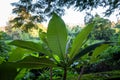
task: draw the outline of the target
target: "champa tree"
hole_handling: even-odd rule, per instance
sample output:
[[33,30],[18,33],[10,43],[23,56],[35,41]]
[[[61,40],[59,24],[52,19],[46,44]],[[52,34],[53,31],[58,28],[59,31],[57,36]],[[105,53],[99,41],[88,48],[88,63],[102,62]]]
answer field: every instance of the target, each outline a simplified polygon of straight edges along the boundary
[[[83,47],[87,39],[89,34],[93,28],[93,23],[89,24],[83,29],[79,33],[75,38],[70,49],[70,40],[69,42],[66,26],[64,22],[58,15],[54,13],[52,18],[49,22],[47,33],[47,36],[46,36],[43,34],[41,34],[41,39],[43,42],[38,44],[38,43],[31,42],[31,41],[15,40],[9,43],[12,45],[13,45],[26,49],[41,53],[48,57],[38,57],[28,56],[23,59],[19,59],[18,61],[9,61],[0,65],[0,70],[3,72],[0,72],[0,78],[6,80],[9,78],[10,80],[13,80],[13,76],[14,78],[18,72],[17,73],[17,68],[23,68],[38,69],[42,67],[51,67],[49,68],[56,67],[60,67],[64,70],[63,79],[64,80],[68,79],[67,78],[67,71],[68,69],[74,62],[75,61],[79,59],[83,56],[91,51],[93,51],[93,57],[92,61],[94,61],[95,60],[97,55],[99,55],[99,49],[101,50],[100,52],[104,50],[104,49],[108,47],[108,44],[110,44],[110,42],[102,42],[94,44],[91,45],[85,48],[81,48]],[[96,47],[99,47],[96,52]],[[9,73],[7,73],[7,70],[9,70]],[[8,75],[10,75],[10,78],[9,77]],[[4,77],[2,76],[3,74],[4,76]],[[11,74],[12,73],[14,74]]]

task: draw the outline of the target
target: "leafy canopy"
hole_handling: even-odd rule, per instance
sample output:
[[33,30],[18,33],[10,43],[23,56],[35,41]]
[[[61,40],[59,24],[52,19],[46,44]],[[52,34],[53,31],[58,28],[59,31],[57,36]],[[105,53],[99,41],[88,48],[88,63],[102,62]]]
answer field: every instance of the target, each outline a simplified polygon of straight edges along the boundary
[[[106,15],[110,15],[111,14],[117,9],[119,10],[120,9],[119,7],[120,1],[118,0],[20,0],[11,4],[16,7],[13,9],[13,13],[17,13],[21,12],[22,9],[26,10],[27,12],[32,13],[36,15],[36,19],[36,20],[40,21],[40,18],[41,20],[45,19],[46,16],[49,16],[47,17],[51,16],[51,15],[53,11],[61,15],[63,15],[65,10],[64,6],[65,7],[70,8],[70,7],[74,7],[74,9],[80,11],[87,10],[91,10],[95,8],[98,8],[99,6],[104,7],[108,7],[108,8],[105,12]],[[39,18],[37,18],[39,15],[41,17]]]

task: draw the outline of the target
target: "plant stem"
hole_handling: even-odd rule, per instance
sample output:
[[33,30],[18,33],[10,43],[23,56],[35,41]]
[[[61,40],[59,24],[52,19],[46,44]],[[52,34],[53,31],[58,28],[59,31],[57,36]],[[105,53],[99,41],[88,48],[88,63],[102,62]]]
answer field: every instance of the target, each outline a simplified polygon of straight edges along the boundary
[[84,71],[85,66],[84,65],[81,69],[80,73],[78,77],[78,80],[81,80],[82,75]]
[[67,68],[65,66],[64,71],[63,80],[66,80],[67,76]]
[[50,80],[52,80],[52,67],[50,67]]

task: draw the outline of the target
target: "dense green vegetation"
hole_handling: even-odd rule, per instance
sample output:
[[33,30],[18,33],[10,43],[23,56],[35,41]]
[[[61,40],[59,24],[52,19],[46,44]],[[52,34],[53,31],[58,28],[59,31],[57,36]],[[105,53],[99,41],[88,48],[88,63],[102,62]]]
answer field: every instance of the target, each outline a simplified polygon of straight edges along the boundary
[[[30,0],[19,0],[19,2],[13,3],[11,4],[15,6],[12,12],[16,14],[16,17],[9,21],[6,27],[6,32],[0,31],[0,80],[105,80],[120,79],[120,25],[120,21],[114,24],[109,20],[101,17],[97,14],[92,16],[88,11],[88,15],[85,18],[85,24],[84,28],[78,25],[73,27],[69,27],[69,25],[65,24],[61,17],[59,15],[64,15],[64,7],[68,8],[72,6],[78,11],[91,10],[100,6],[103,7],[108,7],[104,15],[109,15],[117,9],[119,10],[119,5],[120,1],[118,0],[89,0],[34,0],[36,1]],[[50,19],[47,29],[38,23],[46,20],[49,16]]]
[[[76,80],[80,80],[82,79],[84,80],[84,76],[89,76],[86,78],[97,79],[95,78],[96,74],[102,75],[105,71],[105,74],[109,75],[108,71],[109,71],[113,71],[113,73],[111,72],[111,76],[114,72],[114,70],[120,70],[120,56],[119,51],[120,53],[119,44],[119,31],[117,32],[114,31],[108,24],[109,21],[98,16],[96,17],[89,23],[84,28],[74,27],[73,29],[69,29],[65,24],[63,20],[55,13],[54,12],[53,16],[49,22],[48,28],[46,32],[41,29],[39,32],[39,38],[34,38],[36,39],[29,37],[30,38],[25,37],[30,35],[28,35],[24,36],[12,41],[13,38],[9,35],[3,32],[1,32],[1,41],[2,47],[1,45],[0,70],[1,70],[0,75],[0,79],[3,80],[14,80],[12,79],[19,80],[29,79],[42,80],[40,79],[49,80],[60,80],[58,79],[68,80],[73,79],[71,78],[75,76]],[[106,33],[105,34],[103,30],[101,30],[103,26],[105,26],[104,30],[106,29],[111,32],[113,30],[114,32],[113,31],[111,38],[108,32]],[[112,78],[114,77],[108,76],[107,78],[103,76],[102,78],[97,77],[101,80]],[[100,34],[104,34],[101,36],[105,36],[106,37],[99,38],[94,35],[100,35]],[[115,74],[119,74],[119,71],[116,71]],[[90,75],[83,75],[89,73]],[[98,29],[97,33],[94,32]],[[104,24],[101,24],[103,20]],[[119,30],[119,27],[115,29]],[[5,38],[7,38],[11,41],[9,41]],[[92,72],[95,75],[91,75]],[[118,77],[120,76],[117,76],[113,75],[113,76]],[[25,34],[21,34],[19,35],[23,35]],[[100,25],[97,24],[99,23]]]

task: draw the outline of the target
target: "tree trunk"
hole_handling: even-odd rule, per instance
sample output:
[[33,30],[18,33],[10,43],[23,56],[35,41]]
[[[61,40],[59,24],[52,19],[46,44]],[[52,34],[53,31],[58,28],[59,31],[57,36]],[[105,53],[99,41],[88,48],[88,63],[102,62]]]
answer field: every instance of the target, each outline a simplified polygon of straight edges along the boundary
[[65,66],[64,71],[63,80],[66,80],[67,76],[67,68]]
[[78,77],[78,80],[81,80],[82,75],[84,71],[85,66],[83,66]]

